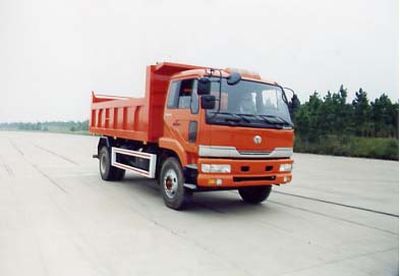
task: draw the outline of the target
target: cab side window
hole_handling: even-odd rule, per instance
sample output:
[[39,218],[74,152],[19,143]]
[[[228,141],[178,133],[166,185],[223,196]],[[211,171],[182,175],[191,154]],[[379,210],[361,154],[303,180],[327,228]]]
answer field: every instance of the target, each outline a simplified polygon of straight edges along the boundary
[[182,80],[180,86],[179,91],[178,108],[182,109],[186,109],[190,108],[192,96],[193,88],[193,80]]
[[178,87],[179,89],[180,83],[179,81],[173,81],[170,86],[168,97],[167,107],[168,109],[172,109],[177,108],[179,92]]
[[199,101],[197,93],[197,80],[194,80],[193,83],[193,89],[192,93],[191,104],[190,109],[191,107],[191,113],[193,114],[197,114],[199,111]]
[[193,79],[189,79],[187,80],[173,81],[170,88],[167,105],[167,109],[191,109],[191,112],[195,114],[198,113],[198,99],[196,89],[197,91],[197,81]]

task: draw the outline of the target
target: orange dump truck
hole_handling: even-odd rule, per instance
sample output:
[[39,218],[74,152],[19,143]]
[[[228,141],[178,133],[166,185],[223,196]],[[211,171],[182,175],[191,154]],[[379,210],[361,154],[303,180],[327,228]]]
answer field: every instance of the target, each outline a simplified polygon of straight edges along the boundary
[[166,205],[174,209],[181,209],[191,198],[193,192],[237,189],[243,200],[250,203],[259,203],[267,198],[273,186],[291,182],[292,160],[294,133],[289,111],[289,104],[283,88],[275,82],[263,80],[258,74],[241,70],[223,69],[172,63],[161,63],[147,67],[146,85],[144,98],[138,98],[98,95],[92,92],[90,124],[90,133],[101,135],[98,145],[98,153],[93,156],[99,158],[99,168],[102,179],[109,181],[117,181],[122,179],[128,170],[142,176],[156,179]]

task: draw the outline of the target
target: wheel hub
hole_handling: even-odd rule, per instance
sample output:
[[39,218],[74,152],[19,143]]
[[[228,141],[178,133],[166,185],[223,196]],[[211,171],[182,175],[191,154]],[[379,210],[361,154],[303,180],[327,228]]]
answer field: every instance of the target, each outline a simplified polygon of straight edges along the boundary
[[176,173],[174,170],[170,169],[171,170],[168,170],[164,177],[163,181],[164,187],[165,192],[168,197],[172,199],[175,195],[177,191],[178,185],[178,178]]
[[100,166],[102,174],[105,174],[106,170],[106,157],[103,153],[103,155],[101,155],[100,164]]

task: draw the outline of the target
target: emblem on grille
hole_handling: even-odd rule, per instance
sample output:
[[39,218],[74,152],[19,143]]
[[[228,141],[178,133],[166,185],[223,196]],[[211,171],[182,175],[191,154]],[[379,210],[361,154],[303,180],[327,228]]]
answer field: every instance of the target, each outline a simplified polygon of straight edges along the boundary
[[255,144],[259,144],[263,141],[262,140],[261,136],[257,135],[255,136],[254,136],[253,140]]

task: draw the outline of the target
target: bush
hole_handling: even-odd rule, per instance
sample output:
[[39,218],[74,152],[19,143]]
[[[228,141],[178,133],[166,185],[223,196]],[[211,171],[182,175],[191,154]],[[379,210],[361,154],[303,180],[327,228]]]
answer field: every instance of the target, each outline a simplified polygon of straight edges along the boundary
[[399,144],[397,139],[393,138],[358,137],[354,136],[347,136],[325,135],[326,136],[321,136],[317,139],[313,139],[311,143],[309,139],[296,136],[295,147],[295,151],[300,152],[332,155],[361,157],[394,160],[399,160]]

